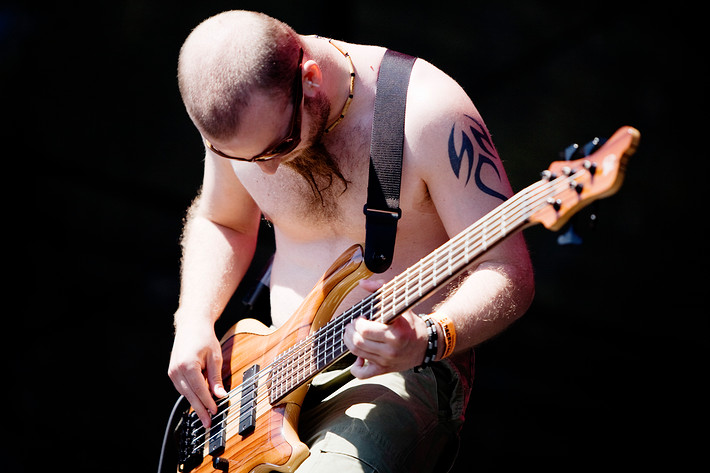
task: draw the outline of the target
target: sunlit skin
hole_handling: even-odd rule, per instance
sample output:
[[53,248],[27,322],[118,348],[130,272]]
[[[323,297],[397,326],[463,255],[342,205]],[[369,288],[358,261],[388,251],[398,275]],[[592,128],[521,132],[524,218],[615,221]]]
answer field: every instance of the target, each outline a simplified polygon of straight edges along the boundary
[[[187,398],[204,424],[210,424],[210,413],[216,413],[215,398],[226,396],[220,376],[223,359],[213,325],[247,270],[255,249],[262,214],[273,224],[277,248],[271,274],[272,321],[276,327],[286,321],[331,263],[351,245],[364,243],[363,203],[366,199],[369,145],[377,69],[384,53],[383,48],[338,42],[350,54],[357,70],[354,100],[344,121],[321,139],[348,181],[347,190],[337,182],[323,192],[323,201],[315,199],[308,183],[288,166],[289,161],[311,145],[322,127],[305,103],[321,96],[331,107],[326,123],[336,120],[348,93],[348,63],[325,39],[302,35],[305,53],[302,71],[303,96],[301,142],[291,154],[268,161],[249,163],[225,159],[206,149],[202,192],[190,211],[185,230],[181,298],[175,317],[175,338],[169,373],[177,389]],[[389,270],[361,283],[340,306],[347,308],[470,225],[502,201],[457,178],[449,165],[448,143],[453,125],[464,130],[471,116],[484,123],[468,96],[451,78],[420,58],[413,68],[408,96],[401,192],[402,217],[399,223],[394,262]],[[454,322],[458,335],[456,353],[464,352],[502,331],[528,308],[533,294],[532,270],[523,238],[515,235],[486,253],[452,291],[443,291],[414,309],[419,313],[441,312]],[[408,311],[389,325],[359,318],[345,330],[344,343],[359,358],[351,370],[358,379],[409,369],[422,363],[427,341],[426,325],[413,311]],[[293,105],[289,99],[252,95],[240,130],[227,140],[203,135],[221,152],[236,156],[253,156],[278,143],[287,134]],[[495,155],[496,169],[484,169],[480,177],[486,185],[507,197],[512,193],[500,161]]]

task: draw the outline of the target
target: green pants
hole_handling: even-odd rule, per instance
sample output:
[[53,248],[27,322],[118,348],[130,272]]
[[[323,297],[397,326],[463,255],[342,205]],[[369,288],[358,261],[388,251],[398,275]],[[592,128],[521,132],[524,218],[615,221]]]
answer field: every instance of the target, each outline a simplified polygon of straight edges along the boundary
[[364,380],[354,379],[346,366],[320,374],[314,378],[301,414],[299,437],[309,446],[311,454],[298,469],[296,473],[334,472],[339,473],[362,472],[392,473],[397,472],[446,472],[454,461],[458,448],[458,434],[463,423],[465,410],[469,397],[473,372],[473,351],[450,361],[438,362],[417,374],[413,370],[387,374]]

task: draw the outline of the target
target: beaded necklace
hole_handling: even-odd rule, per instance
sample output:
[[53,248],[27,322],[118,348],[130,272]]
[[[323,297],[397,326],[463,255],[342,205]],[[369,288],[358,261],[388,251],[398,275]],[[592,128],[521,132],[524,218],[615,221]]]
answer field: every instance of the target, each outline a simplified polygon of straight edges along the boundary
[[341,122],[345,116],[353,99],[354,93],[355,76],[356,76],[353,62],[348,52],[344,51],[334,43],[332,39],[316,35],[314,37],[325,39],[343,55],[348,60],[350,71],[350,75],[349,94],[338,118],[330,125],[326,128],[325,133],[327,134]]

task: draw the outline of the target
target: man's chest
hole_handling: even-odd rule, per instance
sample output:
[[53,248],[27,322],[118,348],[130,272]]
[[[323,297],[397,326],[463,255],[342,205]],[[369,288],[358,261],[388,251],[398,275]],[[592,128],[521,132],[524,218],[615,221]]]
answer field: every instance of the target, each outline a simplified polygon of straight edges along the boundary
[[362,210],[366,199],[369,164],[369,154],[349,153],[345,158],[338,156],[338,167],[343,179],[329,172],[305,173],[285,164],[280,165],[275,174],[266,174],[253,164],[237,163],[233,165],[235,173],[268,220],[285,235],[297,240],[321,239],[325,233],[351,237],[357,241],[364,232],[364,216]]

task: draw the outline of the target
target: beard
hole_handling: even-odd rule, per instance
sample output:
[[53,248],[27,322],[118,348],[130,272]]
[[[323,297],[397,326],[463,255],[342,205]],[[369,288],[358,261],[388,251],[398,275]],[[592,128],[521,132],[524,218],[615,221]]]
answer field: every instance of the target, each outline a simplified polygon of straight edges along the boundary
[[322,142],[325,131],[330,110],[330,105],[324,93],[319,93],[313,98],[304,98],[304,111],[309,113],[313,120],[307,141],[308,145],[301,153],[292,159],[283,163],[305,179],[310,186],[315,198],[319,199],[322,205],[326,205],[322,192],[332,188],[335,180],[341,182],[343,187],[341,194],[347,190],[348,181],[343,176],[335,159]]

